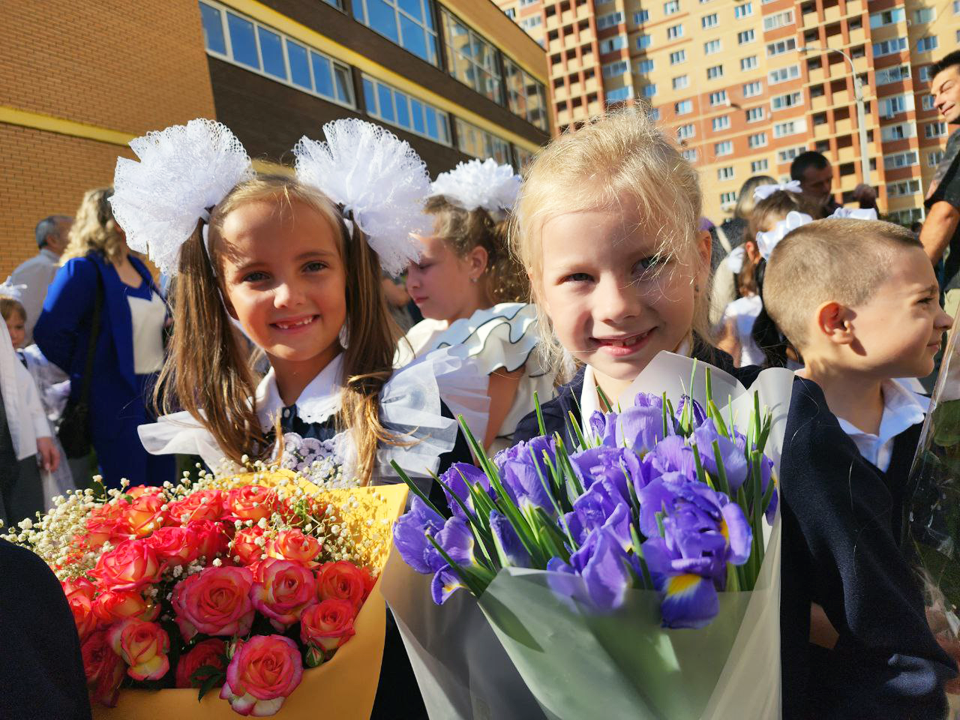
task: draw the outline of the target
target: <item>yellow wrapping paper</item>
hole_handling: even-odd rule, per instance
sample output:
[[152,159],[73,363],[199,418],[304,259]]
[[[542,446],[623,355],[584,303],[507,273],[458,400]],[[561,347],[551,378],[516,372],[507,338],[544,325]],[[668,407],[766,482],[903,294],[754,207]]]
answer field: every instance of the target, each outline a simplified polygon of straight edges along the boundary
[[[285,701],[281,709],[274,717],[280,720],[314,719],[320,717],[342,720],[368,720],[372,711],[378,682],[384,646],[385,628],[385,605],[378,580],[355,620],[356,634],[327,662],[317,668],[304,670],[301,684]],[[113,709],[93,704],[93,720],[155,720],[160,717],[175,720],[236,720],[240,716],[232,710],[228,702],[219,698],[219,689],[213,689],[199,703],[197,689],[166,689],[158,691],[128,689],[121,691],[117,705]],[[386,538],[392,538],[392,524],[404,510],[407,492],[405,484],[342,490],[320,491],[305,481],[299,481],[304,487],[308,486],[340,508],[358,540],[374,531]],[[383,570],[393,546],[380,541],[366,559],[371,566]],[[272,484],[273,477],[261,474],[256,479],[244,477],[245,483]],[[359,502],[356,508],[347,507],[351,496]]]

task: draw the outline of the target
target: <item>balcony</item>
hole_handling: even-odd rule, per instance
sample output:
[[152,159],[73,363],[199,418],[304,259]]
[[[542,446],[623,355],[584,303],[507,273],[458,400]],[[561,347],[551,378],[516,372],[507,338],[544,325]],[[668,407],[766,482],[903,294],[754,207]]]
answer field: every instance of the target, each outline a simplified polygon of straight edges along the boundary
[[835,132],[839,135],[847,135],[854,132],[852,118],[845,118],[847,119],[837,120],[835,124]]
[[572,94],[576,94],[576,91],[572,89],[578,86],[571,86],[571,91],[568,91],[565,85],[561,85],[560,87],[555,87],[552,94],[554,102],[566,101]]
[[836,5],[825,9],[824,13],[825,23],[837,22],[842,18],[839,5]]
[[586,93],[598,92],[601,87],[595,75],[594,77],[587,78],[584,84],[584,89]]
[[827,100],[826,96],[821,96],[811,99],[811,107],[814,112],[819,112],[824,111],[830,106]]
[[811,70],[808,72],[809,78],[809,84],[813,85],[822,83],[827,80],[827,76],[823,67]]

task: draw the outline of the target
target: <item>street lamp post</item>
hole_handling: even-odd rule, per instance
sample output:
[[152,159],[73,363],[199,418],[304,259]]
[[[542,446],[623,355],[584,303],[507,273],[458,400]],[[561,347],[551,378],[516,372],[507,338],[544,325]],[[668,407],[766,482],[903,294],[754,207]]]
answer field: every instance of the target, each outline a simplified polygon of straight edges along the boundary
[[872,184],[869,159],[867,153],[867,133],[865,119],[865,107],[863,95],[863,85],[856,71],[851,57],[844,51],[833,48],[824,48],[814,45],[806,45],[798,48],[799,52],[815,51],[839,53],[849,65],[853,76],[858,128],[861,153],[861,167],[863,182],[868,185]]

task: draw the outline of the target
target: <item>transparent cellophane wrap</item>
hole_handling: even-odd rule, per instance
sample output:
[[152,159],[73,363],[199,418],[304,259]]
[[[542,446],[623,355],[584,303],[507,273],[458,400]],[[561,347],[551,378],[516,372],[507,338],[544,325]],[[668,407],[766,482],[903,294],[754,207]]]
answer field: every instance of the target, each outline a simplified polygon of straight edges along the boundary
[[[284,702],[280,711],[274,717],[280,720],[313,720],[320,717],[342,720],[368,720],[371,714],[378,684],[385,639],[385,607],[379,578],[355,620],[355,635],[321,666],[304,670],[301,683]],[[370,527],[383,528],[377,532],[384,539],[361,551],[365,565],[383,571],[392,549],[392,524],[404,510],[408,490],[405,485],[396,485],[324,490],[301,478],[297,481],[309,492],[323,498],[340,509],[340,515],[352,530],[359,547],[363,548],[363,538],[370,536]],[[165,689],[158,691],[135,689],[122,689],[115,709],[93,704],[93,720],[156,720],[161,717],[176,720],[236,720],[238,716],[227,701],[219,698],[219,689],[214,688],[198,702],[198,689]],[[253,484],[269,485],[293,474],[281,470],[277,473],[254,473],[237,476],[234,483],[239,486]],[[356,498],[357,504],[354,508],[347,502],[350,497]]]
[[[759,580],[753,592],[721,592],[719,615],[702,630],[662,629],[657,591],[632,590],[622,609],[602,615],[575,598],[588,596],[579,578],[572,579],[581,586],[570,603],[559,598],[550,587],[550,572],[512,568],[502,570],[478,601],[462,590],[440,607],[432,605],[429,577],[417,575],[396,556],[388,565],[383,578],[384,594],[396,618],[432,720],[523,720],[542,717],[575,720],[592,717],[679,720],[724,720],[735,717],[763,720],[780,718],[780,513],[771,527],[765,526],[766,553]],[[764,371],[748,392],[729,374],[711,367],[713,397],[727,418],[731,410],[738,426],[746,427],[757,391],[760,405],[771,413],[773,422],[766,450],[778,470],[794,374],[781,368]],[[705,399],[705,364],[697,363],[691,393],[692,359],[661,352],[620,399],[625,406],[640,391],[667,395],[675,404],[684,393],[701,402]],[[558,575],[555,579],[569,587],[570,575]]]

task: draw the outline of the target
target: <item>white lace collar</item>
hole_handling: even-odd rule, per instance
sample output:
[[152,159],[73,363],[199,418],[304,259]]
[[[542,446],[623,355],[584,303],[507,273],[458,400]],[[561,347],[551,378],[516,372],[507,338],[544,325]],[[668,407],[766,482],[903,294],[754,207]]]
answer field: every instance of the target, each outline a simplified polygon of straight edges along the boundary
[[[299,418],[308,423],[317,423],[325,421],[340,409],[342,382],[342,369],[343,357],[341,353],[331,361],[305,388],[295,403]],[[285,407],[279,394],[276,381],[275,372],[272,367],[258,387],[256,395],[256,404],[259,419],[264,430],[271,429],[277,416]]]

